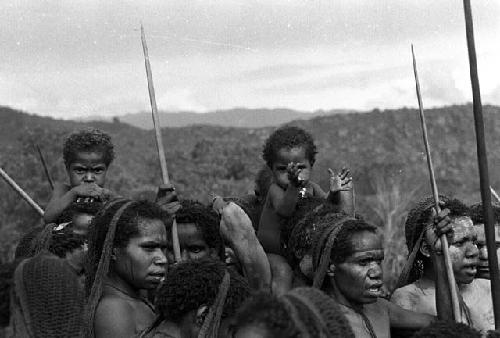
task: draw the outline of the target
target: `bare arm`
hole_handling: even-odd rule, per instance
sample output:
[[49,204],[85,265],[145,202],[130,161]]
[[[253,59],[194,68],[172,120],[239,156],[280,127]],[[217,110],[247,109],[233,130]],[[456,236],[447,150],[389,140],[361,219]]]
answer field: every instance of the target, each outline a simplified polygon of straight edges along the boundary
[[75,197],[74,193],[68,185],[61,183],[55,183],[51,198],[46,208],[43,216],[45,223],[55,222],[64,210],[74,201]]
[[135,321],[132,315],[133,311],[132,307],[125,301],[115,298],[103,298],[100,302],[96,310],[94,322],[95,338],[117,338],[134,337],[136,333]]
[[237,204],[230,202],[221,210],[221,221],[220,228],[221,234],[233,250],[241,264],[245,275],[251,287],[256,290],[262,290],[269,291],[271,284],[271,268],[267,257],[262,246],[258,240],[249,217]]

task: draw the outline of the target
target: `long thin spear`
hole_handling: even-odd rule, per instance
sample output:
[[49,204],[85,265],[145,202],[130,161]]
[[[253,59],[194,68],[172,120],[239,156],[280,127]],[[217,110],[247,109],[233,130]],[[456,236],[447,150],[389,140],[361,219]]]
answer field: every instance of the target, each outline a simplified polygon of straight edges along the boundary
[[[439,197],[437,186],[435,178],[433,164],[428,139],[427,131],[419,82],[413,45],[411,47],[412,52],[414,76],[415,76],[416,90],[417,97],[418,99],[420,118],[422,129],[423,139],[425,147],[430,178],[431,187],[434,199],[434,206],[438,214],[440,212]],[[461,317],[461,313],[456,282],[455,281],[452,265],[449,253],[447,237],[444,234],[440,237],[442,246],[444,260],[445,264],[446,272],[448,279],[452,305],[453,309],[453,313],[455,321],[459,321]]]
[[44,216],[44,212],[42,208],[21,188],[1,167],[0,170],[0,176],[19,194],[40,216]]
[[[141,23],[141,39],[144,56],[150,102],[152,110],[152,115],[155,133],[160,165],[161,169],[162,179],[164,184],[169,184],[169,178],[166,159],[163,145],[158,111],[156,101],[151,68],[145,34],[143,26]],[[177,229],[177,224],[174,216],[172,228],[172,239],[175,261],[179,263],[181,259],[180,248]]]
[[487,248],[488,250],[488,259],[490,270],[490,277],[495,323],[495,328],[500,330],[500,275],[498,265],[498,260],[496,252],[494,219],[491,204],[491,199],[489,181],[488,164],[487,160],[483,118],[479,84],[473,28],[473,23],[470,0],[463,0],[464,8],[466,32],[470,71],[471,84],[473,97],[473,110],[476,135],[478,163],[479,171],[481,196]]
[[45,159],[41,150],[37,143],[35,146],[39,155],[46,177],[52,190],[54,189],[54,184],[49,172],[48,169]]

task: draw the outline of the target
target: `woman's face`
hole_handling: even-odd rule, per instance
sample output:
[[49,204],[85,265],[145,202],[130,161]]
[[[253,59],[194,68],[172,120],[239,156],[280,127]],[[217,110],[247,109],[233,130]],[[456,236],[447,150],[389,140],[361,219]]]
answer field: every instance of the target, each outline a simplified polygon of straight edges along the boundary
[[382,294],[383,277],[381,264],[384,258],[384,253],[380,236],[370,231],[365,230],[353,234],[351,238],[352,252],[345,261],[330,268],[333,272],[332,281],[342,296],[352,303],[357,304],[366,304],[375,302]]
[[114,270],[118,275],[136,289],[152,289],[156,288],[165,276],[167,263],[165,252],[167,244],[165,224],[159,219],[144,219],[140,218],[138,221],[138,234],[130,239],[126,247],[115,249]]

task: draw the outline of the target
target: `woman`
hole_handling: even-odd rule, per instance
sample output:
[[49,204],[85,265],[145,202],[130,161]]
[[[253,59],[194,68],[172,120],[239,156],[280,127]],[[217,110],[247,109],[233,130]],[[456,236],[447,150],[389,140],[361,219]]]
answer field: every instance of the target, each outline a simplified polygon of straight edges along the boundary
[[165,222],[166,214],[155,204],[145,201],[116,200],[109,203],[96,215],[91,224],[89,232],[88,254],[86,264],[87,272],[85,288],[87,298],[86,321],[87,336],[94,337],[131,337],[137,335],[153,322],[155,315],[153,307],[143,295],[148,290],[155,290],[164,277],[167,263],[165,252],[167,243]]

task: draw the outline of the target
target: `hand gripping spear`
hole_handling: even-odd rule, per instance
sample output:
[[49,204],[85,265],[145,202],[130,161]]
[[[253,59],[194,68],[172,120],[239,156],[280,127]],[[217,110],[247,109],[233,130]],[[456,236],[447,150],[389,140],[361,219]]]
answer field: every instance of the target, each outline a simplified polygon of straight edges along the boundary
[[37,212],[40,216],[44,216],[44,211],[16,182],[1,168],[0,169],[0,175],[18,194]]
[[[419,81],[418,76],[414,51],[411,45],[413,65],[416,87],[416,92],[418,100],[421,125],[426,154],[431,186],[434,199],[434,206],[438,214],[440,211],[439,198],[432,160],[428,140],[427,130],[424,113]],[[451,298],[453,313],[453,317],[455,321],[459,321],[461,317],[461,313],[457,290],[457,286],[455,280],[449,253],[447,237],[444,234],[440,237],[442,246],[444,260]]]
[[488,252],[488,260],[490,271],[490,277],[495,323],[495,329],[500,329],[500,277],[497,258],[495,240],[495,231],[491,201],[489,182],[489,178],[484,131],[484,127],[480,94],[480,89],[477,68],[477,62],[475,48],[472,17],[470,0],[463,0],[464,9],[466,32],[470,71],[471,84],[473,96],[473,109],[477,146],[477,150],[482,206],[487,248]]
[[[151,68],[144,29],[141,23],[141,38],[144,55],[146,72],[148,84],[148,88],[151,107],[157,147],[163,183],[165,184],[169,184],[169,178],[163,144],[162,140],[161,129],[159,121],[159,116],[156,101]],[[172,227],[172,239],[175,261],[179,262],[181,258],[180,251],[180,246],[177,231],[177,224],[174,216]]]

